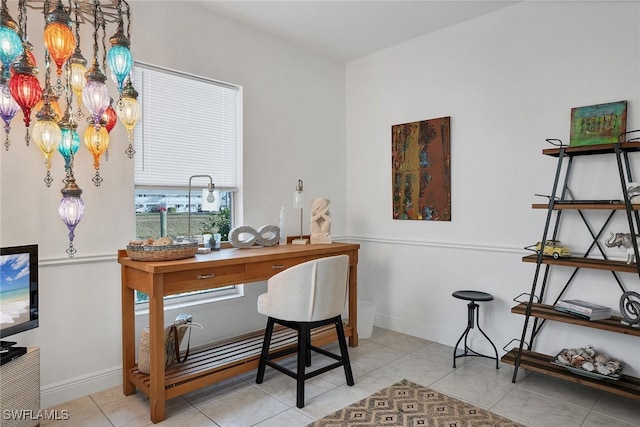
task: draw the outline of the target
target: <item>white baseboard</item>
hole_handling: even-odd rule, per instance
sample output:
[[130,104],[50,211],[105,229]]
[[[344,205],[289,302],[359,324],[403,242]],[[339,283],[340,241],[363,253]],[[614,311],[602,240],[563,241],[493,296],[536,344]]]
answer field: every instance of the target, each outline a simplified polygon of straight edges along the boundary
[[[376,313],[374,323],[374,325],[382,328],[420,338],[453,347],[464,331],[460,330],[454,334],[450,331],[434,328],[426,325],[408,321]],[[495,354],[493,348],[484,338],[478,340],[474,340],[473,344],[469,344],[474,350],[484,354],[490,355]],[[464,343],[461,342],[458,348],[464,349]],[[499,357],[504,351],[498,348]]]
[[447,331],[431,327],[426,325],[376,313],[374,323],[374,325],[382,328],[436,342],[446,345],[454,345],[459,336],[454,336]]
[[44,409],[63,404],[72,400],[92,394],[122,384],[122,368],[120,366],[98,371],[41,387],[41,408]]
[[[45,409],[62,404],[78,398],[90,395],[109,388],[118,386],[122,384],[122,368],[119,366],[105,369],[41,387],[41,408]],[[401,319],[376,313],[374,321],[375,326],[446,345],[454,346],[462,331],[455,334],[448,331]],[[492,349],[489,344],[480,342],[478,346],[478,351],[488,354],[492,354]]]

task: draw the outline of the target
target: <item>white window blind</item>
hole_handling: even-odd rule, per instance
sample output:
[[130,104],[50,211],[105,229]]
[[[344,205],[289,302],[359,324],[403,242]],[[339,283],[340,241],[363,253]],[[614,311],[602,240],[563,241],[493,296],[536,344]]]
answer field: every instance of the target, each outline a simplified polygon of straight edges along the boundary
[[134,148],[135,186],[185,187],[188,183],[190,176],[197,174],[211,175],[217,188],[237,190],[238,135],[239,113],[239,88],[231,85],[204,78],[142,64],[136,63],[134,70],[134,84],[140,94],[138,100],[142,106],[141,118],[134,130]]

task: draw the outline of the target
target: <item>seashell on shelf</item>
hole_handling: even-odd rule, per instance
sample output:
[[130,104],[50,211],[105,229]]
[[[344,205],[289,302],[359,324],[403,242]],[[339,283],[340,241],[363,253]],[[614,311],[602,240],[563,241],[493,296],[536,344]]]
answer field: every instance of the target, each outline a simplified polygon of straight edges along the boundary
[[594,346],[592,345],[588,345],[584,347],[585,352],[591,357],[593,357],[594,356],[596,352]]
[[579,367],[584,363],[585,359],[582,355],[578,355],[571,359],[571,365],[578,367]]
[[618,370],[621,366],[621,364],[619,361],[615,360],[610,360],[612,361],[608,361],[606,365],[607,366],[614,372]]
[[622,371],[623,363],[617,360],[611,359],[607,354],[597,352],[593,346],[587,346],[583,348],[567,348],[558,353],[556,357],[552,362],[553,364],[564,367],[574,373],[598,379],[611,379],[615,380],[619,379]]
[[591,356],[584,348],[581,348],[577,350],[578,356],[582,357],[584,359],[591,359],[592,354]]
[[601,364],[606,364],[609,360],[608,356],[606,354],[600,353],[602,354],[598,354],[594,357],[594,361]]
[[567,359],[564,354],[563,355],[562,353],[557,356],[556,360],[560,363],[564,365],[571,365],[571,363],[570,359]]
[[601,374],[604,375],[610,375],[614,372],[613,371],[609,366],[605,365],[597,364],[596,367],[596,371]]
[[593,372],[595,368],[594,364],[593,363],[589,361],[585,361],[581,366],[582,369],[588,372]]

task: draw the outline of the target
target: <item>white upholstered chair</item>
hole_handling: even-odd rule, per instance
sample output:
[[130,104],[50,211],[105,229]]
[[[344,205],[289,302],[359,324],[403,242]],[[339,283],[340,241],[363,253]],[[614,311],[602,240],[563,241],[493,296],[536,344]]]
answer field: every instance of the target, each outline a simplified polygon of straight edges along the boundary
[[[267,365],[297,380],[297,391],[296,404],[298,408],[304,407],[304,381],[310,378],[341,366],[345,369],[346,382],[351,387],[354,383],[343,327],[341,314],[346,304],[349,260],[346,254],[309,261],[289,268],[271,277],[268,281],[268,292],[259,296],[257,306],[258,312],[268,317],[256,381],[259,384],[263,382],[265,370]],[[310,340],[312,329],[331,324],[335,325],[341,355],[334,354],[318,347],[312,346]],[[297,346],[269,353],[274,326],[274,322],[297,331]],[[305,368],[311,366],[311,350],[338,361],[310,372],[305,372]],[[297,371],[294,372],[274,362],[274,360],[293,353],[297,353]]]

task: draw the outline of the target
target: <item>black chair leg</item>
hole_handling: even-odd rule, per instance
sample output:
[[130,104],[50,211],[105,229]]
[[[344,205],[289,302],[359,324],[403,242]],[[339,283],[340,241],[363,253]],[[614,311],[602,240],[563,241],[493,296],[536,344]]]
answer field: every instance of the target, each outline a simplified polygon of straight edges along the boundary
[[305,369],[307,362],[310,358],[309,354],[310,350],[308,345],[308,341],[310,336],[310,328],[304,324],[299,324],[298,337],[297,368],[296,386],[297,384],[296,401],[296,405],[299,409],[304,407],[304,393]]
[[311,364],[311,347],[310,349],[311,343],[311,330],[310,327],[307,331],[306,336],[306,340],[305,347],[306,351],[305,358],[305,366],[310,368]]
[[352,373],[346,340],[344,333],[341,316],[339,316],[335,322],[336,330],[344,369],[347,385],[352,386],[354,385],[353,373]]
[[[267,323],[263,344],[256,377],[256,383],[263,383],[265,369],[267,364],[291,377],[296,380],[296,405],[299,409],[304,407],[305,394],[304,390],[305,380],[343,365],[347,384],[353,386],[354,380],[349,358],[348,349],[341,316],[314,322],[295,322],[279,320],[269,317]],[[340,356],[319,347],[311,347],[311,329],[331,324],[335,324],[340,350]],[[295,349],[277,351],[270,356],[269,349],[275,322],[297,331],[297,341]],[[338,361],[335,363],[319,368],[314,371],[306,372],[306,367],[311,365],[311,350],[313,350]],[[280,357],[293,352],[297,350],[296,371],[291,370],[275,363],[271,357]]]
[[267,323],[260,359],[256,379],[256,383],[260,384],[263,382],[266,364],[266,360],[268,359],[270,343],[271,341],[274,325],[274,319],[269,316]]

